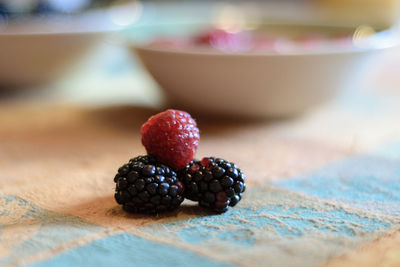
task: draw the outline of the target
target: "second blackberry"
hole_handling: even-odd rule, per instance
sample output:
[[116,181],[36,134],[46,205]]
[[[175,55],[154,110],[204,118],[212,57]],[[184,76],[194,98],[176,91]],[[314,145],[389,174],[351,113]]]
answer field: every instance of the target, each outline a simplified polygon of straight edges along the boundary
[[209,157],[203,159],[200,161],[193,161],[183,170],[178,174],[185,187],[185,197],[191,200],[198,201],[200,206],[207,208],[219,213],[227,211],[229,206],[235,206],[241,199],[246,188],[245,177],[243,173],[235,164],[219,158]]

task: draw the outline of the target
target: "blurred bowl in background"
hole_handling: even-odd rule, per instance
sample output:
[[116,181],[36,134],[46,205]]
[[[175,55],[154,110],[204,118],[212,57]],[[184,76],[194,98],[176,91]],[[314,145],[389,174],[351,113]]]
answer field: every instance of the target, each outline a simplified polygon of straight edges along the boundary
[[[172,106],[194,112],[203,114],[254,117],[281,117],[295,115],[332,98],[341,89],[355,84],[365,68],[380,51],[399,45],[391,31],[382,31],[376,35],[370,27],[364,26],[357,28],[351,28],[351,45],[344,45],[339,42],[327,41],[325,46],[315,49],[306,49],[295,47],[273,51],[267,50],[225,51],[193,45],[177,44],[174,48],[174,44],[154,45],[158,42],[143,42],[137,41],[130,44],[131,49],[139,58],[145,67],[163,89]],[[161,32],[165,35],[166,31],[160,30],[158,25],[139,25],[133,33],[138,37],[149,34],[156,37]],[[174,30],[181,28],[186,32],[180,36],[200,31],[210,25],[185,25],[174,25]],[[152,39],[147,36],[141,39],[148,41]],[[289,27],[295,27],[308,25],[289,25]],[[364,38],[365,33],[369,38]]]
[[100,44],[106,35],[120,29],[124,26],[124,18],[126,12],[137,7],[130,5],[125,5],[116,7],[100,9],[94,9],[74,14],[51,14],[44,16],[21,16],[12,20],[2,22],[0,17],[0,84],[1,88],[24,87],[38,85],[54,81],[70,71],[89,56],[96,46]]
[[88,53],[103,37],[103,33],[60,33],[58,34],[16,34],[8,35],[0,34],[0,58],[2,59],[0,65],[0,86],[9,88],[30,86],[43,84],[49,82],[54,81],[79,63]]

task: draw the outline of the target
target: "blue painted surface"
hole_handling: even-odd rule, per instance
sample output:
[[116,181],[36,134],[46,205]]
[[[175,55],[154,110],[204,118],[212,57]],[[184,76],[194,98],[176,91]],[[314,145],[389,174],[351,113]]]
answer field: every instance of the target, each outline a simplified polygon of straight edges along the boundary
[[179,248],[148,240],[128,234],[124,233],[103,238],[82,246],[70,250],[60,254],[50,259],[31,265],[33,267],[48,267],[53,266],[64,267],[77,266],[98,267],[121,266],[147,266],[168,267],[166,266],[183,267],[191,266],[198,267],[210,267],[235,266],[232,264],[226,263],[207,258],[193,252]]
[[275,183],[275,185],[289,189],[298,192],[304,193],[328,200],[332,200],[362,209],[384,214],[400,217],[400,161],[376,156],[357,156],[335,162],[310,173],[291,179]]
[[[167,226],[176,226],[183,227],[177,231],[182,240],[191,244],[198,244],[202,242],[215,240],[232,244],[249,247],[254,245],[256,237],[252,230],[261,229],[268,227],[274,231],[280,236],[301,236],[308,233],[329,232],[337,235],[354,236],[356,231],[361,232],[368,232],[390,228],[391,224],[377,218],[371,218],[355,213],[350,213],[342,209],[330,209],[318,211],[311,208],[301,207],[296,207],[288,209],[282,206],[267,206],[259,207],[255,211],[251,207],[238,210],[233,210],[222,215],[207,217],[200,217],[190,220],[190,225],[185,221],[168,225]],[[356,227],[349,227],[347,222],[352,222]],[[326,225],[327,227],[320,226]]]
[[0,258],[0,265],[7,264],[14,264],[19,260],[56,247],[62,244],[73,241],[88,235],[98,232],[105,228],[94,225],[76,217],[47,211],[25,200],[15,196],[0,195],[0,202],[3,209],[0,214],[0,244],[6,244],[10,253],[3,254]]
[[370,91],[366,92],[365,90],[343,90],[334,100],[333,104],[339,108],[344,111],[350,111],[352,115],[358,114],[363,116],[367,115],[375,118],[379,118],[386,110],[385,99],[379,94],[374,93]]
[[[355,231],[360,232],[369,232],[386,229],[390,227],[390,223],[386,222],[381,219],[369,217],[365,215],[353,212],[350,212],[341,208],[329,209],[318,211],[312,208],[300,207],[291,208],[283,210],[278,206],[273,208],[265,207],[258,209],[260,213],[264,212],[273,215],[279,216],[290,228],[295,230],[290,231],[286,228],[279,227],[279,226],[276,222],[275,225],[281,235],[294,235],[299,236],[305,233],[318,232],[332,233],[339,235],[355,236]],[[348,226],[349,222],[357,226],[353,228]],[[259,226],[264,226],[265,222],[264,222]],[[294,216],[291,218],[288,216]]]
[[228,247],[235,246],[250,248],[257,245],[257,240],[262,240],[266,236],[260,236],[260,230],[271,236],[279,237],[295,238],[311,234],[322,235],[326,234],[338,237],[350,237],[365,236],[378,231],[383,231],[390,228],[398,222],[358,212],[309,199],[279,191],[271,191],[267,188],[251,189],[249,193],[253,199],[248,201],[247,205],[232,209],[222,215],[206,215],[167,224],[162,227],[155,225],[147,226],[142,230],[160,237],[170,238],[165,232],[179,233],[175,236],[177,241],[196,246],[211,243],[217,243],[224,244]]
[[393,142],[380,147],[371,152],[373,153],[372,154],[376,156],[387,158],[387,159],[400,160],[400,142]]

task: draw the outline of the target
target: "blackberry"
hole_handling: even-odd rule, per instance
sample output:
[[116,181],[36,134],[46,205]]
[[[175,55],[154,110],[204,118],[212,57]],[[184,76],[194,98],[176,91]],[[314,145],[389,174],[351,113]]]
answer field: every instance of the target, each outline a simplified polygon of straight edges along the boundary
[[186,198],[194,201],[198,201],[200,206],[207,208],[219,213],[222,213],[228,210],[228,206],[234,206],[241,200],[242,195],[246,188],[245,177],[243,173],[234,163],[230,163],[225,160],[218,158],[210,157],[208,158],[204,158],[200,161],[193,161],[184,169],[179,173],[179,177],[185,186],[185,190],[184,194]]
[[122,205],[123,209],[129,212],[136,213],[156,213],[174,210],[181,204],[184,199],[183,195],[184,189],[182,183],[178,180],[176,172],[169,167],[159,163],[154,157],[148,156],[139,156],[130,160],[129,163],[123,165],[119,168],[114,180],[116,184],[115,200],[118,204]]

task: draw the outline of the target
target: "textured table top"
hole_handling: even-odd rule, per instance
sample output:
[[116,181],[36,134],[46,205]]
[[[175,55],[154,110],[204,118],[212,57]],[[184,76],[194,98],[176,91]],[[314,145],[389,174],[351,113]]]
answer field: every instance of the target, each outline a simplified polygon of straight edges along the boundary
[[[124,76],[107,82],[119,87],[121,98],[114,97],[113,105],[105,105],[101,98],[101,81],[72,85],[72,81],[64,83],[57,92],[43,90],[38,99],[33,92],[17,99],[8,97],[1,100],[0,113],[0,266],[30,265],[35,266],[150,266],[380,266],[400,266],[400,123],[400,94],[398,90],[400,66],[391,54],[375,73],[365,79],[367,86],[361,90],[348,90],[332,102],[307,114],[287,120],[246,122],[198,120],[201,136],[198,157],[216,155],[237,163],[247,175],[248,187],[244,199],[236,207],[221,215],[208,214],[189,201],[185,201],[178,211],[156,217],[126,214],[115,202],[113,177],[119,166],[134,156],[144,153],[139,134],[140,125],[155,112],[160,100],[154,88],[142,94],[132,88],[151,84],[147,77],[140,80]],[[103,105],[88,105],[94,85],[99,91],[97,98]],[[138,103],[129,105],[116,101],[127,98],[129,91]],[[85,86],[92,87],[86,92],[76,93]],[[125,84],[129,90],[120,89]]]

